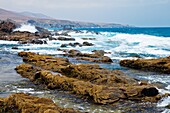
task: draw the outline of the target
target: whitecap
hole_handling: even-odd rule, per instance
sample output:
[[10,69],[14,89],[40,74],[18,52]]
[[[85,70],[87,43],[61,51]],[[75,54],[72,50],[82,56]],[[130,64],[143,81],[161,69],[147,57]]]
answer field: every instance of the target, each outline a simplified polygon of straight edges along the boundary
[[170,97],[168,97],[170,96],[166,97],[160,100],[161,101],[157,103],[157,107],[165,107],[170,104]]
[[20,28],[17,28],[13,30],[16,31],[27,31],[33,33],[37,32],[38,31],[35,27],[35,26],[28,24],[22,24]]

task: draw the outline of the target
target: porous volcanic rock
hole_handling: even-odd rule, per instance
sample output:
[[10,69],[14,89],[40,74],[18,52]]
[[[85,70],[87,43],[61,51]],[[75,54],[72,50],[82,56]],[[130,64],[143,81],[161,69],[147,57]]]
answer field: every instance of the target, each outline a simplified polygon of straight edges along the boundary
[[145,59],[129,60],[124,60],[120,61],[120,65],[122,66],[136,69],[141,70],[153,71],[163,73],[170,74],[170,57],[165,57],[167,58],[150,59]]
[[3,113],[34,113],[32,112],[37,113],[79,113],[79,112],[74,110],[70,108],[63,108],[59,107],[50,99],[46,98],[42,98],[31,96],[27,94],[21,93],[16,93],[18,94],[13,94],[11,95],[7,98],[3,98],[1,99],[0,97],[0,112]]

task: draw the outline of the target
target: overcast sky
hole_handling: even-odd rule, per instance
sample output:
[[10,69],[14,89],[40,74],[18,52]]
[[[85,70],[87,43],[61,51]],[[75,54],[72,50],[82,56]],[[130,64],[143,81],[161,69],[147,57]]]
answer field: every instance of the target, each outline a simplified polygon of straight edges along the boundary
[[63,19],[80,21],[97,22],[102,22],[106,23],[110,22],[112,23],[127,24],[137,26],[170,26],[170,0],[0,0],[0,8],[4,8],[5,9],[19,12],[26,11],[34,12],[38,13],[42,13],[49,16],[53,17],[57,19]]

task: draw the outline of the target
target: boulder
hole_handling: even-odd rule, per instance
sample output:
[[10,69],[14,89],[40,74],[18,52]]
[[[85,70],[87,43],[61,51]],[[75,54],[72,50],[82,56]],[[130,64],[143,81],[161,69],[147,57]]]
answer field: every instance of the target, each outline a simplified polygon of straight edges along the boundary
[[18,49],[18,47],[14,46],[13,45],[12,49]]
[[75,41],[75,39],[73,38],[62,37],[58,37],[57,39],[63,41]]
[[81,38],[84,40],[96,40],[96,38]]
[[29,42],[32,44],[46,44],[48,43],[44,40],[34,39]]
[[87,42],[83,42],[83,46],[93,46],[94,44]]

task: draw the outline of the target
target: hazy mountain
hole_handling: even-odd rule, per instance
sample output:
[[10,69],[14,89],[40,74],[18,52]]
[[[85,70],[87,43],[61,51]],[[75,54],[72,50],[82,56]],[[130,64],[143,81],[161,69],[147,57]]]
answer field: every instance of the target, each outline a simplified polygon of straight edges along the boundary
[[116,27],[130,27],[126,25],[125,25],[110,23],[100,23],[84,22],[72,21],[66,20],[62,20],[54,19],[50,17],[40,13],[24,12],[20,13],[11,11],[3,10],[5,9],[0,9],[0,20],[4,20],[9,19],[15,21],[17,23],[29,23],[40,27],[53,28],[57,28],[55,27],[60,28],[67,27],[67,26],[80,28],[85,27],[100,27],[104,28],[109,27],[109,28]]
[[18,13],[24,16],[33,17],[34,18],[47,19],[54,19],[50,17],[40,13],[36,13],[28,12],[20,12],[22,13]]
[[21,15],[18,13],[10,11],[5,10],[0,8],[0,19],[2,20],[11,19],[17,22],[23,22],[31,18],[29,18],[29,17]]

